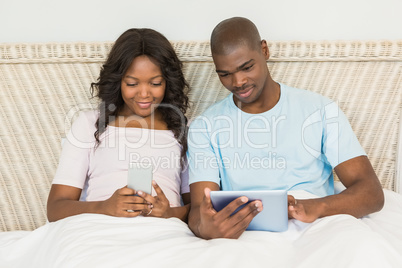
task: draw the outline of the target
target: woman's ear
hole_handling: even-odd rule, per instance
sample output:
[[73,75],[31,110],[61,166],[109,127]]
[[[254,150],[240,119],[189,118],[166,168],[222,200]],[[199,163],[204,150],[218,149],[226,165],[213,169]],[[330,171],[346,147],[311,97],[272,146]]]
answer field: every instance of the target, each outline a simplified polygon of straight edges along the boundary
[[262,40],[261,42],[261,46],[262,52],[265,57],[266,60],[268,60],[270,56],[269,50],[266,40]]

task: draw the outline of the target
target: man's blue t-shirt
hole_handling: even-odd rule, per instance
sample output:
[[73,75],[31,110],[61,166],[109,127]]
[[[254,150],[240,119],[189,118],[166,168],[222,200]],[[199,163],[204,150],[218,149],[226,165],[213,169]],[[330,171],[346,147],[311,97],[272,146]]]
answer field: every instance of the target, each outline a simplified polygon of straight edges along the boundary
[[242,111],[235,105],[232,94],[223,100],[213,105],[193,121],[189,130],[188,140],[189,182],[211,181],[220,185],[222,190],[268,190],[273,189],[298,190],[305,190],[319,196],[326,196],[334,193],[332,169],[342,162],[361,155],[366,155],[355,135],[346,117],[335,102],[318,94],[280,84],[281,92],[279,101],[273,108],[266,112],[259,114],[249,114]]

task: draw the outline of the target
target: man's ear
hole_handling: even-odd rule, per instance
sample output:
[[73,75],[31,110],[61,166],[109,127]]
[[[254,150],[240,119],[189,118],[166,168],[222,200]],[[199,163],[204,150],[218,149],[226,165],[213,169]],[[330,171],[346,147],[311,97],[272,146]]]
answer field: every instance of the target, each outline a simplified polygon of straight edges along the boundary
[[270,56],[269,50],[266,40],[262,40],[261,42],[261,46],[262,52],[265,57],[266,60],[268,60]]

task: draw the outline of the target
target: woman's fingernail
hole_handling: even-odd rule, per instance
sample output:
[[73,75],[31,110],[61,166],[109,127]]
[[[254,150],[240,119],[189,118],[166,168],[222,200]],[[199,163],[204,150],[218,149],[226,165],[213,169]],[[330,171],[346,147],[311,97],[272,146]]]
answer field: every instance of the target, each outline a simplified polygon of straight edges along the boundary
[[243,203],[247,202],[247,198],[246,197],[242,197],[241,200]]
[[143,194],[143,192],[141,191],[137,191],[137,194],[142,196]]

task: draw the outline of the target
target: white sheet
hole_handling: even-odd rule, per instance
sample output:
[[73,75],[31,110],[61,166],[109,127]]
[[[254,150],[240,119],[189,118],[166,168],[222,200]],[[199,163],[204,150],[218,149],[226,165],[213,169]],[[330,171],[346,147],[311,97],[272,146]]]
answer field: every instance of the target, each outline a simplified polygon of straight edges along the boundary
[[[165,219],[138,217],[134,218],[120,218],[94,214],[83,214],[45,225],[33,231],[23,231],[0,233],[0,267],[132,267],[140,265],[144,267],[208,267],[371,267],[402,267],[402,196],[385,189],[386,201],[384,209],[361,219],[356,219],[347,215],[338,215],[320,219],[311,224],[307,224],[294,220],[289,221],[289,231],[281,233],[247,231],[237,240],[224,239],[204,240],[195,237],[185,224],[177,219]],[[299,198],[306,197],[305,192],[292,193]]]

